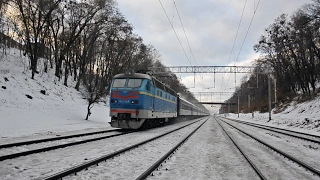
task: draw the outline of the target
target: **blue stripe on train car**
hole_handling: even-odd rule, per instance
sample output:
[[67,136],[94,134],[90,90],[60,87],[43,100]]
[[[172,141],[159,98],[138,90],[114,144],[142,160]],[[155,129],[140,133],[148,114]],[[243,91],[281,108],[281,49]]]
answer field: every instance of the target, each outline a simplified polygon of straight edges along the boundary
[[156,112],[173,112],[171,113],[177,112],[177,107],[176,103],[175,103],[171,101],[161,99],[156,97],[155,100],[155,105],[154,107]]
[[143,96],[142,101],[143,105],[142,103],[142,109],[148,110],[152,110],[152,101],[153,97],[151,95],[147,94],[141,94],[142,98]]

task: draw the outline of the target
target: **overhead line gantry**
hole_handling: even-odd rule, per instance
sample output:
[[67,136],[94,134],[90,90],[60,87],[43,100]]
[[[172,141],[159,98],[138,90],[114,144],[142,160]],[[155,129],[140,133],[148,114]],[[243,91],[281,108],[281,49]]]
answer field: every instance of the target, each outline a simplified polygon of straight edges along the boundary
[[232,92],[192,92],[193,94],[197,96],[197,95],[202,96],[203,94],[203,96],[218,95],[231,95],[234,93]]
[[258,67],[250,66],[172,66],[170,67],[150,67],[149,69],[155,74],[159,74],[171,72],[174,73],[257,73],[261,74],[262,73],[264,74],[268,72],[267,68]]
[[[242,66],[174,66],[170,67],[154,67],[148,68],[156,75],[166,74],[171,72],[172,73],[215,73],[250,73],[263,74],[267,74],[268,76],[268,99],[269,103],[268,107],[269,111],[269,122],[271,119],[271,94],[270,79],[271,69],[270,69],[266,67]],[[238,112],[239,114],[239,109]]]

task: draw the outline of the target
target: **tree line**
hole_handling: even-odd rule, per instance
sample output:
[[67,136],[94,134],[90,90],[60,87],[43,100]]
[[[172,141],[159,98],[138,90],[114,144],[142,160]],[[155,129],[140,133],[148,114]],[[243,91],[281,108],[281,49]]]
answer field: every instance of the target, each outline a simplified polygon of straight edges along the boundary
[[[62,81],[65,86],[68,86],[68,80],[70,79],[77,82],[75,88],[82,91],[88,102],[88,111],[86,119],[88,119],[93,104],[98,102],[109,93],[110,84],[113,76],[117,74],[122,73],[129,69],[138,70],[145,70],[153,66],[164,66],[159,59],[160,55],[156,49],[151,45],[144,44],[142,38],[133,32],[134,28],[119,11],[115,0],[4,0],[0,0],[0,23],[1,27],[0,32],[1,44],[5,47],[13,41],[20,45],[17,48],[23,49],[24,53],[30,59],[30,64],[31,78],[34,79],[39,70],[39,61],[44,64],[43,71],[48,73],[48,68],[53,69],[57,80]],[[177,77],[163,79],[172,89],[180,93],[187,92],[187,88],[180,83]],[[194,97],[190,95],[190,101],[195,101]]]
[[[305,5],[297,10],[290,16],[283,14],[278,17],[265,31],[253,49],[260,54],[260,58],[256,60],[254,66],[257,68],[261,67],[268,68],[271,72],[272,81],[271,85],[272,95],[272,107],[276,106],[275,102],[282,103],[291,101],[294,96],[301,95],[308,98],[316,96],[319,91],[320,73],[320,0],[313,0],[313,2]],[[238,95],[240,100],[240,111],[246,112],[259,111],[264,112],[268,111],[268,93],[267,74],[253,74],[244,79],[233,95],[227,102],[237,102]],[[237,112],[237,106],[228,107],[230,111]],[[249,109],[249,94],[251,97],[251,106]],[[276,87],[276,93],[273,93],[275,89]],[[224,111],[222,108],[220,112]]]

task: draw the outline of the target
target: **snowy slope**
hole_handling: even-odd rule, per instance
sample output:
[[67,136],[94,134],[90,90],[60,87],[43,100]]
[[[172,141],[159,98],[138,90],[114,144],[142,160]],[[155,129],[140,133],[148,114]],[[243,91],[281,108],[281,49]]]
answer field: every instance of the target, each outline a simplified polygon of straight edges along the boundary
[[[40,73],[35,76],[35,80],[31,80],[31,72],[27,68],[29,61],[17,50],[11,49],[7,51],[8,54],[1,59],[0,74],[0,138],[5,139],[9,137],[16,137],[30,135],[40,135],[57,134],[68,131],[98,128],[110,128],[108,122],[110,121],[108,105],[102,103],[94,106],[89,121],[84,120],[86,115],[86,108],[87,104],[79,92],[74,89],[75,83],[72,81],[73,77],[69,77],[69,87],[64,86],[62,81],[55,80],[54,69],[49,69],[49,73],[42,72],[43,61],[39,61],[39,67]],[[306,102],[301,104],[292,103],[286,110],[278,114],[272,114],[272,120],[268,123],[268,113],[264,114],[255,113],[254,119],[250,114],[240,114],[239,119],[288,128],[297,130],[306,131],[315,134],[320,134],[320,99],[319,97],[313,101]],[[228,114],[227,116],[231,118],[238,118],[238,114]],[[44,95],[39,92],[44,89],[47,93]],[[30,100],[26,95],[33,96]]]
[[271,121],[269,121],[269,113],[259,114],[261,113],[254,112],[254,118],[252,118],[252,114],[239,114],[239,118],[238,118],[238,114],[230,114],[226,116],[230,118],[240,119],[248,121],[252,121],[257,123],[266,124],[273,126],[279,126],[283,128],[290,129],[297,131],[306,132],[308,133],[320,135],[320,96],[311,101],[307,101],[302,103],[292,102],[285,110],[280,113],[274,114],[272,111],[271,116]]
[[[38,134],[49,134],[75,130],[103,127],[110,127],[108,123],[110,119],[108,106],[104,104],[95,105],[92,109],[92,113],[87,122],[85,119],[87,102],[82,98],[80,93],[74,89],[75,83],[70,76],[68,83],[69,87],[64,86],[62,81],[55,80],[54,69],[49,69],[50,73],[43,73],[42,66],[43,62],[39,59],[39,67],[40,73],[35,76],[35,80],[31,80],[31,71],[27,69],[29,61],[16,49],[11,49],[6,51],[8,54],[1,59],[0,74],[0,137],[2,138],[29,135]],[[39,92],[45,89],[45,95]],[[27,95],[33,96],[31,100]]]

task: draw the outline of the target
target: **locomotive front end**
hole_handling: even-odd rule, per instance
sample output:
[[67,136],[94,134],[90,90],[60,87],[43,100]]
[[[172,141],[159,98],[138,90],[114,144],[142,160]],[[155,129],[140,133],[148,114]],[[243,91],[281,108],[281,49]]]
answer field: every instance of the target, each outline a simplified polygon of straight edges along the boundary
[[125,129],[137,129],[141,127],[145,120],[148,116],[148,112],[151,106],[147,99],[146,95],[148,80],[150,79],[148,75],[135,73],[126,73],[124,74],[120,74],[115,76],[112,82],[110,93],[110,111],[111,121],[110,123],[112,127],[120,128]]

